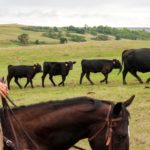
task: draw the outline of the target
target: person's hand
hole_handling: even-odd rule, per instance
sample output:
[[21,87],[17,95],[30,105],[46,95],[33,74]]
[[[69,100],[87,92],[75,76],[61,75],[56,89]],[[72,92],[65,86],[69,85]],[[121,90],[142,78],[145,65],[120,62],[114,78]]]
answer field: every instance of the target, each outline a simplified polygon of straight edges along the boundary
[[8,95],[8,88],[6,84],[5,83],[1,83],[0,81],[0,95],[4,97]]

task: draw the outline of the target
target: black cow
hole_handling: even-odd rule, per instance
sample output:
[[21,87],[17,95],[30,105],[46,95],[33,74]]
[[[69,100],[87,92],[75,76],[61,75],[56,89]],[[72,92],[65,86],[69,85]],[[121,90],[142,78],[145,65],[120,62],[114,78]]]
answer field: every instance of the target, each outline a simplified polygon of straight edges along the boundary
[[82,80],[85,74],[86,74],[86,77],[91,84],[95,84],[91,81],[90,76],[90,72],[96,73],[101,72],[105,77],[104,79],[100,81],[101,83],[105,81],[107,85],[108,81],[108,75],[112,70],[113,69],[120,69],[121,72],[122,67],[120,61],[116,59],[111,60],[101,59],[95,59],[93,60],[82,60],[81,62],[82,68],[82,72],[80,78],[80,84],[82,84]]
[[66,78],[66,77],[69,73],[70,70],[72,70],[73,64],[77,63],[76,62],[69,61],[67,62],[44,62],[43,64],[43,68],[42,83],[43,88],[44,86],[44,81],[47,74],[49,74],[49,78],[53,85],[56,86],[55,82],[53,80],[53,76],[61,75],[62,77],[62,81],[58,84],[59,86],[62,85],[64,86],[64,82]]
[[8,69],[7,82],[9,90],[10,88],[10,82],[13,77],[15,78],[15,83],[21,88],[23,87],[19,84],[18,79],[21,78],[27,78],[27,81],[24,87],[25,89],[26,87],[29,83],[30,82],[32,89],[33,87],[33,85],[32,80],[36,74],[37,73],[42,72],[41,65],[37,64],[35,64],[32,66],[21,65],[17,66],[10,65],[9,64]]
[[[122,64],[124,64],[123,77],[123,84],[127,84],[125,79],[128,72],[130,72],[133,76],[137,78],[137,80],[141,83],[143,83],[142,79],[137,75],[137,71],[144,73],[149,72],[150,70],[150,48],[143,48],[139,49],[134,49],[124,50],[122,53]],[[147,81],[147,83],[150,82],[150,78],[148,78]]]

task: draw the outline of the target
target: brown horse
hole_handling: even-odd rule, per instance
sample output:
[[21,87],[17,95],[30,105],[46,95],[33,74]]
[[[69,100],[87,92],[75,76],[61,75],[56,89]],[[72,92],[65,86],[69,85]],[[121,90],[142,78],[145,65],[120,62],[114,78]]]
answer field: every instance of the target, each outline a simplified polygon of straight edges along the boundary
[[[129,150],[129,137],[128,132],[129,120],[129,114],[126,108],[132,103],[134,96],[125,101],[115,104],[110,101],[97,100],[92,98],[86,97],[80,97],[58,101],[41,103],[28,106],[24,106],[16,108],[13,108],[11,113],[5,110],[1,109],[0,113],[4,136],[11,140],[15,144],[16,148],[12,148],[5,145],[5,149],[10,150],[16,149],[19,150],[67,150],[80,140],[83,139],[88,138],[90,145],[92,150]],[[15,135],[13,134],[11,124],[14,127]]]

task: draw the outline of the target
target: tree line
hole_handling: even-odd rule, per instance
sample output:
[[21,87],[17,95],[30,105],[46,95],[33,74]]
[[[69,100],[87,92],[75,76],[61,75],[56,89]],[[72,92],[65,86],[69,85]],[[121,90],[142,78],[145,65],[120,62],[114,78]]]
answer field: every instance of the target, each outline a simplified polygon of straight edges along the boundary
[[[117,28],[106,26],[104,26],[100,25],[102,26],[97,26],[91,27],[87,26],[83,27],[76,27],[72,26],[64,27],[49,27],[33,26],[23,27],[23,29],[33,31],[39,32],[43,32],[44,37],[45,36],[49,36],[48,35],[53,38],[53,37],[56,38],[58,34],[59,38],[60,38],[60,31],[61,33],[65,32],[66,34],[69,33],[74,33],[81,34],[83,35],[87,33],[95,36],[99,36],[100,34],[113,36],[117,39],[123,39],[140,40],[150,40],[150,32],[144,29],[137,29],[121,28]],[[66,35],[61,35],[64,36]]]
[[[68,41],[79,42],[83,42],[87,41],[86,36],[86,34],[90,34],[91,36],[91,40],[103,41],[111,39],[112,37],[117,40],[123,39],[138,40],[150,40],[150,32],[149,32],[145,29],[136,29],[120,28],[116,28],[105,26],[100,26],[90,27],[86,25],[87,26],[81,27],[76,27],[72,26],[64,27],[48,27],[34,26],[30,26],[22,27],[23,30],[25,30],[37,32],[41,32],[42,34],[42,36],[48,37],[53,39],[57,39],[61,44],[67,43]],[[23,45],[25,45],[29,44],[29,35],[27,34],[20,34],[22,35],[18,35],[18,41]],[[31,43],[36,44],[45,44],[41,41],[39,41],[38,39]]]

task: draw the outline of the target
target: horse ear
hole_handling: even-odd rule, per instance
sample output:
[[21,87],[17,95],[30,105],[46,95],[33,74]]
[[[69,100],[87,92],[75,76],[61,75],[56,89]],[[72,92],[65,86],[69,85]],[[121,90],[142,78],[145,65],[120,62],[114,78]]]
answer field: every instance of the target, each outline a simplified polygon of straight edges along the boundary
[[115,105],[113,109],[113,115],[117,115],[115,116],[119,115],[122,109],[122,103],[120,102],[116,104]]
[[71,62],[74,64],[77,62],[75,61]]
[[135,95],[132,95],[129,99],[124,102],[123,103],[124,106],[127,107],[130,105],[135,97]]

